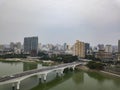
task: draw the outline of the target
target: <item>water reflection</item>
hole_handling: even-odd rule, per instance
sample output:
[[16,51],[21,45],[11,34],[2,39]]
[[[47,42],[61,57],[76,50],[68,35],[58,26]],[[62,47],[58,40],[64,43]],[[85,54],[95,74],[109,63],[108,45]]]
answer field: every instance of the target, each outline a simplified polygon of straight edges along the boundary
[[77,72],[79,73],[75,73],[72,77],[72,78],[76,85],[77,84],[83,84],[84,82],[84,73],[82,72]]
[[118,87],[120,88],[120,78],[113,80],[114,84]]
[[56,77],[52,80],[48,82],[44,83],[39,83],[39,85],[30,90],[48,90],[64,82],[70,78],[71,78],[72,74],[65,74],[64,76],[60,77],[61,76],[57,77],[59,76]]
[[105,81],[113,82],[114,85],[118,87],[120,87],[120,78],[118,77],[112,76],[98,72],[86,72],[88,76],[98,81],[99,84],[104,84]]
[[93,78],[99,82],[99,83],[103,83],[106,79],[104,76],[98,73],[94,72],[85,72],[87,73],[89,77]]
[[32,63],[34,62],[30,63],[31,62],[27,63],[29,62],[24,62],[23,65],[23,71],[32,70],[33,69],[37,69],[38,67],[37,63]]
[[[52,72],[48,74],[47,78],[47,82],[45,83],[39,83],[39,80],[37,76],[34,76],[26,79],[22,81],[20,86],[21,86],[20,90],[105,90],[103,89],[110,90],[119,90],[120,88],[120,78],[112,77],[108,75],[97,72],[89,72],[80,71],[76,72],[69,72],[63,76],[61,77],[56,77],[56,72]],[[33,63],[24,63],[20,62],[16,63],[6,63],[0,62],[0,76],[6,75],[10,75],[14,73],[17,73],[38,68],[41,68],[42,66],[41,64]],[[0,86],[0,90],[11,90],[11,84],[7,84],[9,85],[2,85]]]

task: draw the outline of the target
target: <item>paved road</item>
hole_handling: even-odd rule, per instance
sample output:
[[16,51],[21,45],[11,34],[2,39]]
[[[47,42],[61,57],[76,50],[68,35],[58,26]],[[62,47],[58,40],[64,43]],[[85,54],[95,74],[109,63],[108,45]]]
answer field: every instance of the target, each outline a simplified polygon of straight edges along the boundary
[[21,73],[15,74],[10,76],[0,77],[0,82],[4,82],[10,80],[16,79],[22,77],[33,74],[40,72],[48,71],[49,70],[62,68],[68,66],[73,65],[75,65],[81,62],[74,62],[74,63],[60,64],[61,65],[52,66],[40,69],[36,69],[27,71]]

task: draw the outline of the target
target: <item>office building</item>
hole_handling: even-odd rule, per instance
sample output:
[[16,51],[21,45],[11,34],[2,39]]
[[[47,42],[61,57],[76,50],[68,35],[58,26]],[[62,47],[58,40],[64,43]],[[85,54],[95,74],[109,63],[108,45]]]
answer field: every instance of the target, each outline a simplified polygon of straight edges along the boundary
[[65,52],[68,48],[67,45],[68,47],[67,43],[64,43],[63,48]]
[[89,43],[85,43],[85,55],[87,55],[90,48],[90,44]]
[[24,40],[24,52],[27,54],[31,54],[31,56],[36,56],[38,52],[38,37],[25,37]]

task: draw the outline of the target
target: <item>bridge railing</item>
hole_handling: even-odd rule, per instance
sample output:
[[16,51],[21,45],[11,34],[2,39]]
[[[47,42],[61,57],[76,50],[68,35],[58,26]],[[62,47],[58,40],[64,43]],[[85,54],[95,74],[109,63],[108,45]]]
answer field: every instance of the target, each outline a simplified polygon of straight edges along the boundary
[[20,73],[15,74],[8,76],[7,76],[0,78],[0,82],[3,82],[9,80],[18,78],[22,77],[36,73],[42,72],[54,69],[62,68],[63,67],[75,65],[80,63],[76,62],[73,62],[73,63],[62,64],[48,67],[43,68],[39,69],[35,69],[27,71]]

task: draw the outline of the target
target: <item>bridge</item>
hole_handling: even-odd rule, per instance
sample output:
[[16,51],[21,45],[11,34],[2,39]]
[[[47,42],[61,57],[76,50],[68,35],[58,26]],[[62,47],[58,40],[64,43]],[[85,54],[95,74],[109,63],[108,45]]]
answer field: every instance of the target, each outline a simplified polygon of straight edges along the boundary
[[39,80],[41,80],[42,76],[45,82],[47,78],[47,75],[51,72],[56,71],[57,73],[60,72],[61,74],[62,75],[65,68],[73,68],[73,71],[77,65],[82,65],[86,63],[76,62],[72,62],[74,63],[61,64],[59,65],[46,67],[41,69],[37,69],[31,70],[16,74],[10,75],[11,76],[0,77],[0,85],[12,83],[12,87],[15,88],[15,83],[16,85],[16,89],[19,90],[20,88],[20,82],[23,80],[33,76],[38,75]]

